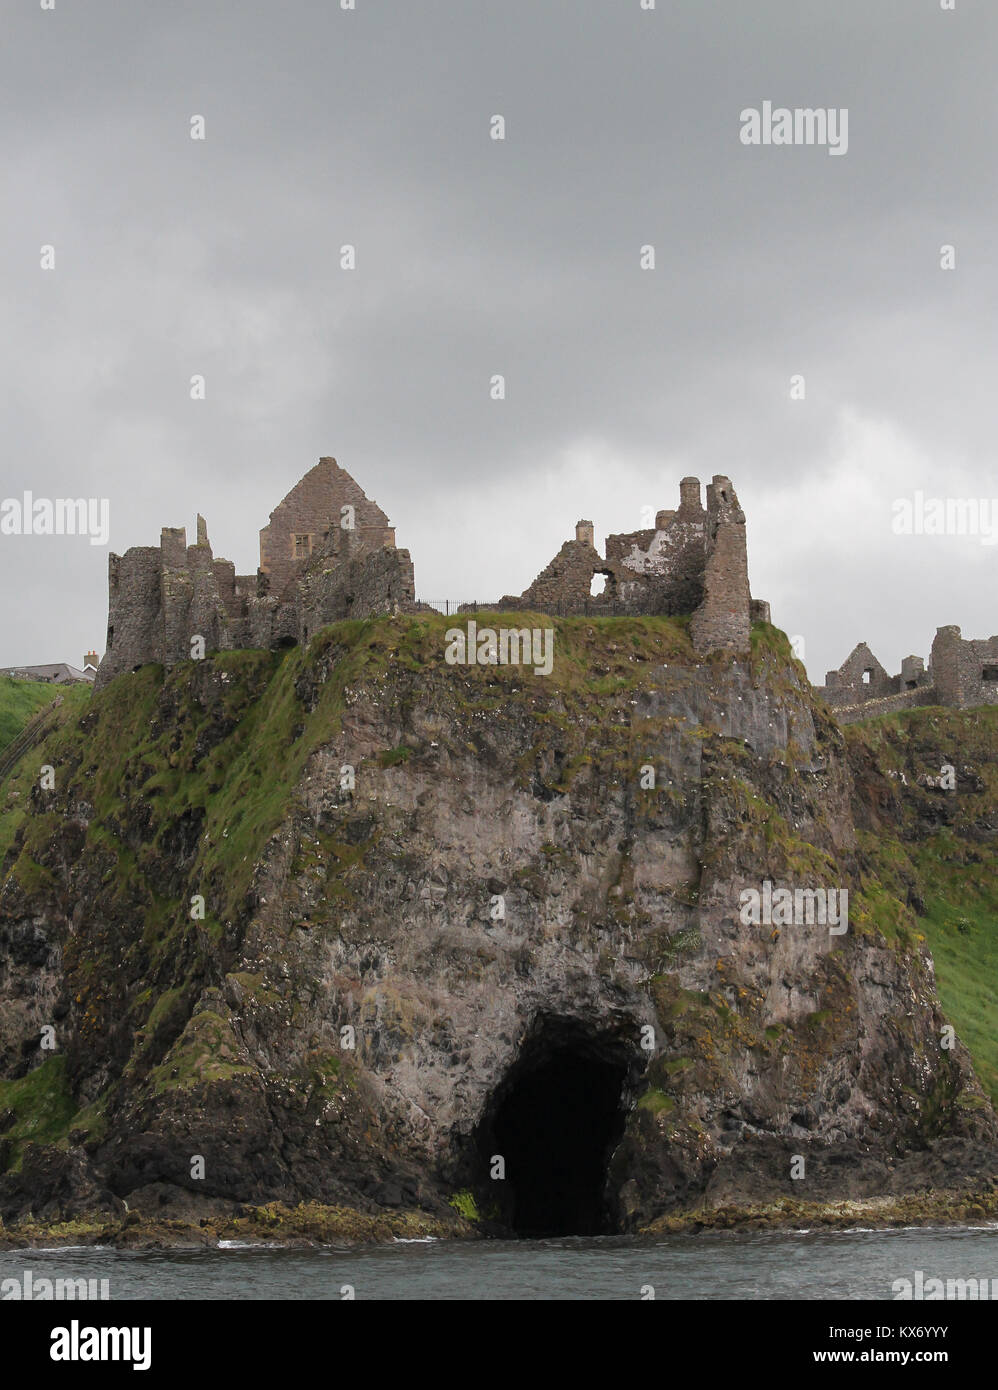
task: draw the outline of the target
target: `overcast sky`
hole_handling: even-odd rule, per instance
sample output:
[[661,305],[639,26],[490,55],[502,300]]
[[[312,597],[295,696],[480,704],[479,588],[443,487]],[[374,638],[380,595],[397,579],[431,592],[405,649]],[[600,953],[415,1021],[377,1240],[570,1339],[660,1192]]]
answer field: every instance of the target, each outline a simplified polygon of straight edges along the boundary
[[[653,11],[627,0],[358,0],[352,13],[331,0],[61,0],[6,0],[0,71],[2,454],[1,496],[109,498],[110,547],[79,538],[0,535],[0,580],[5,598],[0,663],[71,661],[105,645],[107,551],[158,543],[160,528],[206,516],[215,554],[252,573],[267,514],[320,455],[332,454],[387,512],[414,561],[420,598],[485,599],[524,588],[586,515],[604,535],[642,526],[642,508],[675,507],[682,475],[730,475],[747,515],[751,585],[787,633],[803,636],[813,681],[864,638],[893,673],[909,651],[927,656],[937,625],[956,622],[973,638],[998,632],[994,547],[968,536],[895,536],[891,523],[895,498],[998,496],[994,465],[998,279],[995,263],[998,7],[992,0],[829,0],[661,0]],[[848,109],[848,149],[742,144],[742,109],[777,106]],[[356,245],[357,269],[339,268],[344,243]],[[507,400],[490,399],[490,378],[505,375]],[[192,375],[205,375],[206,400],[190,400]],[[940,269],[942,245],[956,246],[956,269]],[[640,269],[640,248],[655,246],[656,270]],[[506,140],[490,139],[492,116],[505,117]],[[55,269],[41,269],[41,246],[55,246]],[[192,116],[204,116],[205,140],[190,139]],[[806,399],[791,400],[793,375],[805,377]]]

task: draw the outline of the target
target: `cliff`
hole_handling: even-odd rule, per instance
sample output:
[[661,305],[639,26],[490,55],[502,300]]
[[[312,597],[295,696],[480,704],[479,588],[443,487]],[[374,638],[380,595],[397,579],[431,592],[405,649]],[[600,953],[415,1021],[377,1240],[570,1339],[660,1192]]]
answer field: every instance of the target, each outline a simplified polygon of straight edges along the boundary
[[[993,866],[998,799],[993,711],[919,711],[841,732],[776,629],[756,622],[746,658],[697,656],[686,618],[561,619],[503,614],[502,623],[556,631],[552,674],[517,665],[447,665],[445,633],[455,620],[432,615],[340,622],[288,652],[240,651],[117,677],[0,788],[0,1214],[6,1223],[180,1215],[187,1223],[232,1221],[265,1204],[321,1203],[369,1223],[405,1215],[423,1229],[458,1230],[473,1216],[488,1230],[636,1230],[698,1209],[897,1197],[934,1188],[986,1191],[998,1169],[998,1129],[986,1089],[997,1079],[982,1014],[994,1000]],[[764,884],[848,890],[848,930],[741,921],[742,894]],[[922,783],[952,751],[960,779],[954,796]],[[39,761],[55,768],[55,789],[38,786]],[[929,945],[941,951],[938,984]]]

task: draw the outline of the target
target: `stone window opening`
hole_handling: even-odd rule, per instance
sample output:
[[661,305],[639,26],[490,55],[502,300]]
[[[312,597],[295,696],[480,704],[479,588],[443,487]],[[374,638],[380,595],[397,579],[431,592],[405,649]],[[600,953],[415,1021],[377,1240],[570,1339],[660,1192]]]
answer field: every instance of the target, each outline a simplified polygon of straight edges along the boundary
[[998,683],[998,666],[992,665],[983,667],[982,678],[983,681],[989,683]]
[[862,683],[866,685],[871,684],[873,675],[873,668],[866,668],[862,674]]
[[310,535],[296,534],[293,537],[293,555],[295,560],[307,559],[311,553],[311,542],[312,538]]
[[590,588],[590,596],[594,598],[602,598],[607,597],[607,577],[603,572],[597,571],[592,576]]

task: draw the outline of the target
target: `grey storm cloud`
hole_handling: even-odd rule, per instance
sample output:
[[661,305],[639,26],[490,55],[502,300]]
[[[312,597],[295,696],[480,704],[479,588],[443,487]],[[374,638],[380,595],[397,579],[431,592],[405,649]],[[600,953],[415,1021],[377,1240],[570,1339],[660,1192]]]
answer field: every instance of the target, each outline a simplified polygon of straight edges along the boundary
[[[753,591],[771,601],[775,622],[803,639],[812,680],[864,638],[892,671],[909,651],[927,654],[937,624],[960,622],[967,637],[991,634],[994,551],[975,537],[896,536],[890,528],[894,499],[924,493],[989,498],[998,494],[992,462],[995,108],[992,72],[998,13],[989,0],[944,10],[937,0],[755,0],[754,4],[624,0],[360,0],[347,12],[333,0],[135,4],[120,0],[20,0],[5,13],[0,287],[4,391],[2,496],[108,498],[112,550],[157,543],[160,528],[206,515],[214,550],[251,572],[268,512],[321,454],[333,454],[386,510],[413,556],[420,597],[487,598],[522,589],[586,514],[601,534],[641,526],[641,509],[674,505],[681,475],[730,474],[747,513]],[[70,660],[104,644],[107,551],[82,538],[0,535],[0,577],[6,597],[0,664]],[[837,159],[818,147],[746,147],[739,137],[742,110],[773,105],[849,110],[849,151]],[[489,399],[493,374],[507,378],[507,400]],[[340,269],[340,246],[356,246],[356,270]],[[205,375],[206,400],[190,400],[191,375]],[[956,270],[940,269],[942,245],[956,247]],[[806,399],[791,400],[790,377],[805,377]],[[40,269],[41,246],[55,246],[55,269]],[[495,114],[506,120],[506,140],[489,139]],[[643,245],[655,246],[655,270],[640,268]],[[192,116],[204,117],[205,140],[190,139]]]

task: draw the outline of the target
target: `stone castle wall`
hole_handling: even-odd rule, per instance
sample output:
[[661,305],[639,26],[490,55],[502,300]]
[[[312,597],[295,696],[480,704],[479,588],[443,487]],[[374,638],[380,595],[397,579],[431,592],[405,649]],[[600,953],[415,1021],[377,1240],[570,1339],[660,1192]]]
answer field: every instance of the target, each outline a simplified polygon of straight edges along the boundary
[[751,598],[748,579],[745,519],[729,479],[717,475],[707,489],[707,520],[705,544],[704,597],[691,620],[691,635],[695,649],[704,654],[716,651],[744,652],[749,649],[751,622]]
[[747,652],[754,604],[756,619],[770,620],[768,604],[751,598],[748,578],[745,520],[730,480],[717,475],[707,489],[707,508],[702,507],[700,480],[689,476],[681,481],[679,509],[658,511],[655,528],[607,536],[605,557],[594,547],[592,522],[578,522],[575,540],[566,541],[552,561],[520,596],[505,595],[496,606],[501,609],[536,609],[568,614],[592,611],[591,587],[594,574],[606,576],[605,590],[594,602],[613,611],[638,614],[692,615],[691,631],[697,651]]
[[[301,480],[270,515],[270,522],[260,531],[260,572],[268,577],[270,592],[279,597],[304,568],[311,555],[322,550],[331,528],[345,529],[342,522],[351,521],[354,534],[362,538],[364,548],[372,550],[395,545],[395,533],[382,509],[367,497],[354,479],[331,458],[324,457]],[[302,558],[296,556],[296,538],[306,538],[307,555]],[[346,508],[353,508],[353,517],[343,515]]]
[[[204,519],[198,518],[196,542],[188,546],[185,528],[163,528],[159,547],[132,548],[124,556],[109,556],[109,611],[106,650],[94,686],[98,690],[118,675],[152,662],[169,667],[192,657],[195,637],[203,639],[205,653],[239,648],[270,648],[306,641],[310,634],[328,622],[383,612],[415,611],[413,567],[407,551],[395,549],[393,530],[376,504],[370,503],[356,483],[331,459],[323,459],[271,514],[271,524],[261,532],[261,553],[293,560],[256,576],[236,576],[233,564],[213,556]],[[286,524],[315,539],[309,558],[298,563],[274,545]],[[307,514],[303,498],[320,498],[332,511]],[[344,530],[340,508],[349,504],[354,510],[354,530]]]
[[[410,555],[395,547],[395,533],[383,511],[332,458],[324,457],[282,500],[260,533],[261,566],[256,575],[236,575],[233,563],[213,556],[204,519],[198,516],[196,540],[189,546],[184,528],[162,528],[159,546],[134,548],[109,558],[109,608],[106,651],[94,684],[99,689],[116,676],[152,662],[168,667],[192,657],[192,638],[202,638],[205,652],[241,648],[271,648],[308,641],[321,626],[347,618],[419,611]],[[715,475],[702,505],[699,479],[682,478],[678,509],[658,511],[654,528],[607,536],[605,556],[595,547],[593,521],[579,520],[575,534],[520,596],[505,595],[495,607],[565,614],[591,612],[690,615],[690,634],[697,653],[746,653],[753,621],[770,621],[769,604],[750,596],[745,519],[729,477]],[[905,657],[899,675],[891,675],[862,641],[816,691],[844,723],[918,705],[937,704],[959,708],[998,703],[998,637],[965,641],[957,625],[938,628],[928,667],[920,656]],[[606,576],[606,591],[594,600],[590,588],[597,573]],[[295,557],[295,536],[307,537],[308,556]]]
[[959,625],[939,627],[933,643],[930,663],[940,703],[962,707],[998,703],[998,636],[980,640],[963,640]]
[[614,575],[617,593],[625,603],[635,603],[666,615],[691,614],[703,602],[707,528],[707,514],[701,502],[701,484],[697,478],[687,477],[680,481],[680,504],[679,509],[658,511],[654,529],[607,536],[607,563]]
[[331,532],[322,551],[306,569],[300,580],[296,604],[299,641],[306,642],[321,626],[350,617],[360,618],[416,611],[414,571],[408,551],[398,550],[391,544],[369,551],[366,539],[341,531]]
[[958,625],[938,627],[933,643],[928,668],[919,656],[904,657],[899,675],[890,676],[866,643],[859,643],[840,668],[826,674],[826,684],[814,688],[831,708],[839,722],[848,723],[905,708],[933,705],[962,708],[998,703],[998,637],[980,640],[963,640]]
[[934,688],[930,686],[916,690],[903,690],[897,693],[868,699],[860,703],[838,707],[834,711],[836,721],[840,724],[852,723],[904,710],[918,706],[943,703],[938,699]]

